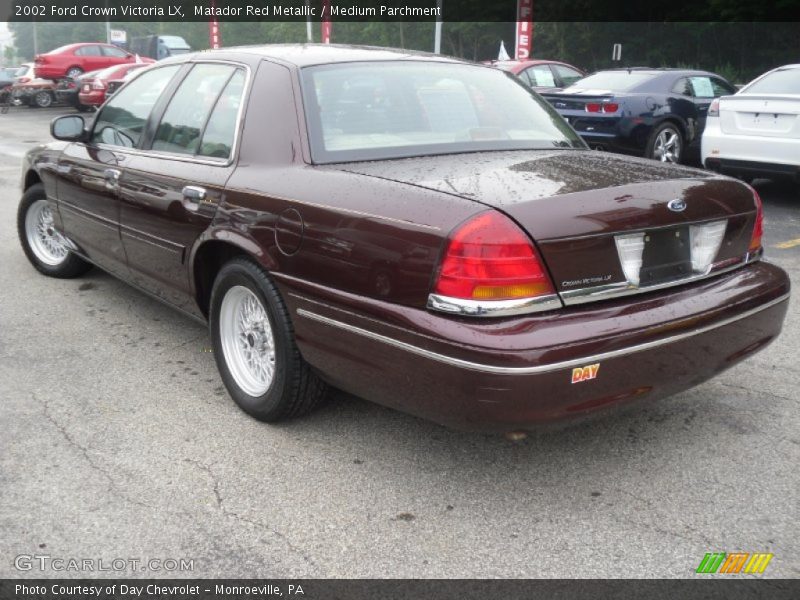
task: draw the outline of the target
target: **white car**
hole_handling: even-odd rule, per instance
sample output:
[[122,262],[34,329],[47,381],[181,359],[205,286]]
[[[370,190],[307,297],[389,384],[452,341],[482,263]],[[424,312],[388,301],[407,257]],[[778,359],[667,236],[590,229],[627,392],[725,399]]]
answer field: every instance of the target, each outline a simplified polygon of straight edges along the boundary
[[777,68],[757,78],[732,96],[724,96],[713,101],[709,108],[701,145],[702,164],[708,169],[748,179],[758,176],[770,178],[775,177],[792,177],[800,181],[800,63]]

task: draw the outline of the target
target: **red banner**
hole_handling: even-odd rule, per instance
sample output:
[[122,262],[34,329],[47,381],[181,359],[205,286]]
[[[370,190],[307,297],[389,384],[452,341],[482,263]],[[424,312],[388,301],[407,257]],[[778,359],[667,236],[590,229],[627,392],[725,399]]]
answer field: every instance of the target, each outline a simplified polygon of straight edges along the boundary
[[533,4],[533,0],[518,0],[517,7],[516,51],[515,52],[515,58],[521,60],[529,59],[532,55],[533,41],[533,21],[532,16]]
[[[222,44],[219,23],[215,16],[209,22],[209,44],[211,49],[216,49],[220,48]],[[215,3],[214,0],[210,1],[212,12],[215,7]]]
[[321,31],[321,42],[327,44],[331,43],[332,31],[332,26],[330,8],[330,0],[323,0],[322,6]]

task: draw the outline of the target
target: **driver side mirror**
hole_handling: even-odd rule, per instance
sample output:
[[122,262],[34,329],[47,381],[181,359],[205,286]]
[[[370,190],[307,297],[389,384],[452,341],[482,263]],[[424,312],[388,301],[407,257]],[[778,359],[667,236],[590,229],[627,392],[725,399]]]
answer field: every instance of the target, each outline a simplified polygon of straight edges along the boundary
[[64,141],[84,141],[86,134],[86,127],[85,122],[82,116],[74,115],[68,115],[55,118],[50,125],[50,131],[53,138]]

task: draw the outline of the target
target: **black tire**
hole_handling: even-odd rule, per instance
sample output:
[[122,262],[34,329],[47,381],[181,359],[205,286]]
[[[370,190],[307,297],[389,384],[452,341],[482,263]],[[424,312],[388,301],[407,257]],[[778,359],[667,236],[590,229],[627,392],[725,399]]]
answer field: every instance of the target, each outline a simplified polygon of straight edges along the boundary
[[25,254],[33,266],[44,275],[57,278],[74,278],[86,273],[93,266],[75,254],[71,251],[67,251],[66,256],[57,264],[49,264],[41,259],[33,248],[26,229],[26,219],[30,210],[38,202],[47,200],[44,187],[40,182],[28,188],[23,195],[18,208],[17,221],[18,234]]
[[[680,164],[683,162],[685,154],[685,140],[679,126],[671,122],[665,122],[655,128],[650,137],[646,146],[645,157],[667,163]],[[671,159],[667,154],[660,152],[658,147],[660,138],[665,135],[675,137],[678,146],[677,155],[673,152],[674,159]]]
[[76,109],[80,112],[87,112],[92,111],[94,107],[89,105],[85,105],[80,103],[78,103],[76,107]]
[[[301,355],[296,345],[292,323],[282,298],[267,274],[253,262],[245,258],[236,258],[225,264],[215,279],[211,294],[209,327],[217,366],[228,392],[242,410],[261,421],[274,422],[303,415],[314,409],[324,398],[327,392],[327,385],[312,370]],[[266,392],[257,396],[248,394],[236,380],[228,363],[222,341],[221,309],[226,295],[241,286],[253,293],[265,310],[272,331],[274,354],[274,374]]]
[[48,91],[43,91],[36,92],[31,99],[31,106],[38,108],[48,108],[53,105],[54,99],[52,93]]

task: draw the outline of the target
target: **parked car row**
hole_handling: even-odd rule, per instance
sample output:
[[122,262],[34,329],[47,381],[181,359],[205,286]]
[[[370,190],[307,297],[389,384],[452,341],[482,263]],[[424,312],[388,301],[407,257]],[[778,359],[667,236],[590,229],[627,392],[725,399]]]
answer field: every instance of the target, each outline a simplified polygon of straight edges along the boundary
[[639,156],[670,163],[682,163],[688,160],[699,161],[706,168],[748,179],[758,176],[787,176],[800,180],[800,65],[789,65],[772,70],[740,89],[718,74],[697,70],[637,67],[603,70],[586,76],[576,67],[555,61],[530,60],[526,61],[491,61],[492,65],[516,75],[527,86],[540,93],[592,148]]
[[111,44],[95,43],[76,43],[63,46],[42,54],[37,55],[34,60],[37,76],[45,79],[58,80],[65,77],[75,78],[83,73],[125,63],[154,63],[153,59],[136,55]]

